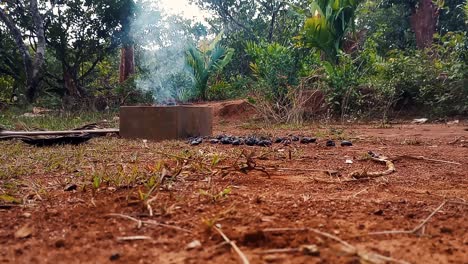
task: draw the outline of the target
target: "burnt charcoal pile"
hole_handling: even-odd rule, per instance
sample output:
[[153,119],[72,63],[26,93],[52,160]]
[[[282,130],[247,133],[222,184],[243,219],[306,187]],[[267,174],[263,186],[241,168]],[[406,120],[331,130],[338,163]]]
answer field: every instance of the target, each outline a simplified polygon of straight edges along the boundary
[[[289,135],[285,137],[275,137],[273,138],[261,136],[240,136],[224,135],[225,134],[212,137],[194,137],[189,139],[188,142],[191,146],[197,146],[203,143],[215,145],[217,144],[224,145],[240,146],[244,145],[249,146],[254,146],[267,147],[271,146],[275,144],[280,144],[286,146],[293,144],[301,144],[305,145],[318,143],[317,138],[312,137]],[[333,140],[325,140],[325,146],[330,147],[335,147],[336,145]],[[341,142],[341,146],[346,147],[352,146],[352,142],[345,140]]]

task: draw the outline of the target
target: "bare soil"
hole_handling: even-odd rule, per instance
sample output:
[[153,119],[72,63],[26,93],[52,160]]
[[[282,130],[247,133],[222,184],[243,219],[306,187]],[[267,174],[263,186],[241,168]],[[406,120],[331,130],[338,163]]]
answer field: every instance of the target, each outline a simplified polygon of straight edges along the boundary
[[[183,142],[144,143],[114,138],[95,139],[82,146],[68,146],[42,149],[26,146],[18,142],[0,142],[0,153],[10,153],[1,157],[2,167],[15,174],[0,178],[0,193],[21,199],[15,203],[0,199],[0,263],[241,263],[238,256],[216,231],[216,226],[236,243],[251,263],[366,263],[392,263],[372,254],[377,254],[405,263],[468,263],[468,134],[466,125],[394,125],[390,128],[375,128],[369,125],[349,126],[344,128],[313,125],[300,128],[264,128],[233,122],[223,122],[215,127],[215,133],[271,135],[299,134],[318,137],[318,143],[308,145],[294,144],[288,147],[276,145],[270,148],[203,144],[194,148]],[[184,153],[199,157],[216,154],[224,158],[210,171],[196,170],[192,167],[151,193],[153,217],[139,194],[149,191],[143,182],[109,181],[93,187],[93,178],[103,167],[112,172],[108,177],[113,177],[123,171],[130,175],[132,171],[146,172],[137,176],[144,179],[161,159],[175,167],[180,159],[173,158]],[[387,166],[365,158],[369,150],[394,158],[396,173],[373,179],[353,180],[348,175],[355,170],[383,171]],[[239,156],[243,149],[255,152],[256,170],[219,172],[244,158]],[[327,138],[348,139],[355,144],[351,147],[325,147]],[[371,234],[375,232],[395,230],[411,230],[425,219],[429,219],[419,231],[409,234]],[[144,221],[152,220],[165,225],[150,225],[109,214],[120,214]],[[347,242],[354,248],[352,252],[335,239],[319,234],[318,230]],[[397,157],[402,155],[421,156],[450,163]],[[314,171],[303,171],[299,169],[318,169],[339,171],[338,175]],[[319,252],[297,251],[313,244]],[[202,245],[189,250],[188,245],[197,239]],[[120,240],[133,236],[145,236],[144,240]],[[64,191],[68,184],[76,184],[76,190]],[[201,194],[200,189],[212,193],[213,197]],[[216,195],[230,188],[230,194]],[[285,253],[267,252],[292,249]],[[435,211],[444,201],[448,202],[439,210]],[[353,164],[345,164],[346,159],[353,160]],[[268,176],[259,167],[267,168]],[[16,157],[16,163],[6,165]],[[275,231],[271,228],[287,228]]]

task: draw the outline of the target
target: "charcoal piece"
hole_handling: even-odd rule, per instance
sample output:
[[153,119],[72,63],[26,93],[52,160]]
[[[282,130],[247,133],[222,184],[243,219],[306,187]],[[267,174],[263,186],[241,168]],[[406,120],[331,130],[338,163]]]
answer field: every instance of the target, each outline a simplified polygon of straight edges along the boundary
[[196,138],[190,141],[190,145],[192,146],[196,146],[200,145],[203,141],[204,140],[200,137],[201,138]]
[[326,145],[328,147],[334,147],[335,146],[335,142],[332,140],[327,140]]
[[293,136],[292,135],[291,140],[297,142],[295,141],[299,141],[299,137],[295,136]]
[[257,142],[257,145],[260,146],[264,147],[271,146],[272,142],[269,140],[261,140]]
[[232,145],[236,146],[243,145],[243,143],[244,143],[242,139],[237,138],[232,141]]
[[218,144],[220,141],[221,140],[215,139],[211,139],[210,142],[212,144]]
[[316,138],[304,137],[302,137],[300,143],[303,144],[307,144],[314,143],[316,142]]
[[220,142],[225,145],[230,144],[232,144],[233,141],[232,138],[228,137],[225,137],[221,139]]
[[59,136],[53,137],[23,138],[21,139],[24,143],[38,147],[54,146],[59,145],[78,145],[86,142],[93,138],[93,134],[78,134],[76,135]]
[[341,146],[344,147],[346,147],[353,146],[352,142],[345,140],[341,142]]
[[278,137],[274,139],[274,143],[282,143],[284,140],[284,138],[280,137]]
[[249,146],[252,146],[257,145],[258,141],[259,140],[254,137],[249,137],[245,140],[245,144]]

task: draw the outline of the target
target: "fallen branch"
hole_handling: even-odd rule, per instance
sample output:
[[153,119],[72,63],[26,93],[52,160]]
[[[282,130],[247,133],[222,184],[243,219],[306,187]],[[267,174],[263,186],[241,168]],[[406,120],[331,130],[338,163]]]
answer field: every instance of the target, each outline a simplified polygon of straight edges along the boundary
[[380,156],[372,152],[369,152],[369,153],[371,160],[381,163],[385,163],[387,167],[387,170],[379,172],[368,172],[364,170],[360,171],[355,171],[350,174],[350,177],[357,179],[368,178],[375,178],[389,175],[395,172],[396,170],[394,165],[393,162],[386,157],[384,156]]
[[448,144],[452,145],[458,143],[461,139],[465,139],[465,136],[459,136],[461,137],[457,137],[454,141],[449,142]]
[[215,230],[222,236],[226,243],[228,243],[238,255],[239,256],[242,263],[244,264],[248,264],[250,263],[246,256],[245,255],[237,246],[234,241],[230,240],[218,227],[214,227]]
[[406,158],[410,159],[421,160],[429,161],[433,162],[444,163],[458,165],[462,165],[461,163],[457,162],[442,160],[427,158],[423,156],[414,156],[406,155],[402,155],[394,158],[392,159],[394,160],[402,158]]
[[387,257],[377,253],[364,251],[359,249],[338,237],[334,235],[312,228],[269,228],[262,231],[265,232],[282,232],[293,231],[297,232],[304,231],[309,231],[328,238],[337,242],[344,246],[346,249],[345,251],[351,254],[353,254],[368,262],[374,263],[378,263],[391,262],[403,264],[409,264],[408,262],[401,260],[396,259],[389,257]]
[[41,136],[62,135],[67,135],[88,134],[100,134],[119,133],[119,129],[97,129],[93,130],[76,130],[54,131],[8,131],[6,130],[0,131],[0,137],[7,136],[11,137],[16,136]]

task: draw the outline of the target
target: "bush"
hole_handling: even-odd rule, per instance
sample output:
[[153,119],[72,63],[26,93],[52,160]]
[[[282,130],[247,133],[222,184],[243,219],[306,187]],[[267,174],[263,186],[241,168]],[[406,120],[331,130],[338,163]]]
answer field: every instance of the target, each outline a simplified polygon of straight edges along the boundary
[[468,70],[466,59],[466,36],[459,34],[448,34],[435,43],[430,50],[402,51],[396,50],[391,52],[386,59],[380,62],[375,62],[373,72],[367,76],[367,84],[375,88],[376,93],[386,110],[401,110],[424,113],[434,116],[467,114],[468,108],[468,87],[466,83]]

